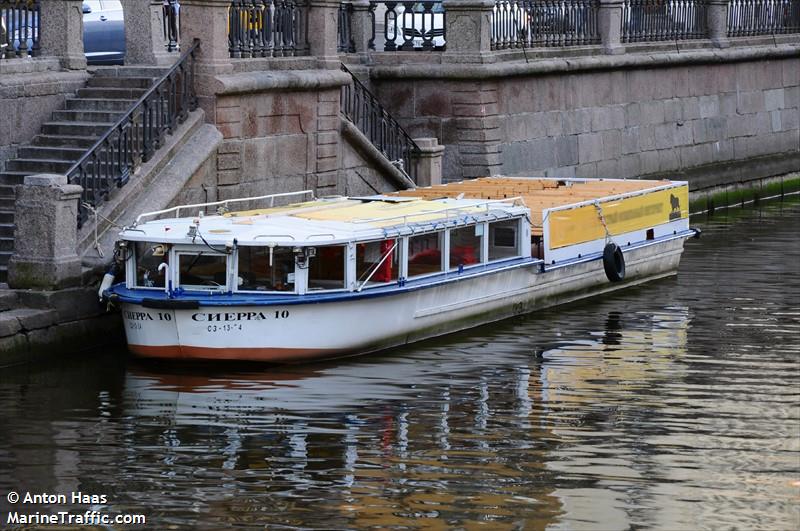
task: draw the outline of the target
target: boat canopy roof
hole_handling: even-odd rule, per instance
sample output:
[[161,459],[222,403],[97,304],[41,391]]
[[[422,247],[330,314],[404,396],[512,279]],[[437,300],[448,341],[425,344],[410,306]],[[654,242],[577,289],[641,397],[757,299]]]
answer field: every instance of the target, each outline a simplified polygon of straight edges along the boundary
[[[207,243],[221,245],[237,240],[238,245],[320,245],[358,241],[365,241],[431,231],[454,226],[528,215],[529,211],[520,198],[496,200],[452,198],[426,199],[392,197],[379,195],[359,198],[334,197],[270,208],[241,211],[205,216],[195,211],[192,217],[165,218],[143,221],[122,231],[121,238],[134,241],[147,241],[178,244],[193,243],[192,226]],[[181,207],[185,213],[191,213],[190,207]],[[194,243],[203,243],[196,236]]]

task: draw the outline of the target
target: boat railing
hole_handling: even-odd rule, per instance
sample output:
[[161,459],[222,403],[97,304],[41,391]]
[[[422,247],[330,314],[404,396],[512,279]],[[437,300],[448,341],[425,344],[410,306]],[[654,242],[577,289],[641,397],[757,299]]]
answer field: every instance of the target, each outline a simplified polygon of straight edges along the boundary
[[288,197],[300,195],[310,195],[312,200],[314,199],[314,190],[304,190],[296,192],[289,192],[252,197],[231,199],[213,202],[185,205],[181,205],[167,209],[140,214],[136,219],[133,225],[134,228],[145,219],[149,217],[154,217],[174,212],[176,218],[180,217],[180,211],[188,209],[204,208],[216,206],[221,206],[226,209],[230,203],[235,203],[251,201],[270,200],[269,208],[274,207],[274,200],[277,198]]
[[373,218],[354,219],[351,223],[358,224],[362,224],[402,219],[404,224],[409,224],[408,218],[427,216],[432,214],[445,213],[445,221],[449,220],[451,212],[459,214],[472,209],[485,206],[488,214],[490,205],[504,203],[511,203],[512,206],[526,206],[522,196],[516,196],[516,197],[483,201],[468,205],[452,206],[437,209],[405,214],[400,214],[392,216]]

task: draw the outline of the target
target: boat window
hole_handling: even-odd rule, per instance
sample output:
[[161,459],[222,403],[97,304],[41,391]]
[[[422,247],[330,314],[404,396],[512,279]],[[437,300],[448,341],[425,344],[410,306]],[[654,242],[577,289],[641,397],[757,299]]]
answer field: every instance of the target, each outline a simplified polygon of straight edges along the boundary
[[489,254],[488,259],[491,261],[520,256],[518,239],[519,219],[513,219],[504,221],[494,222],[489,224]]
[[220,255],[209,252],[200,252],[198,253],[181,253],[178,255],[179,269],[179,277],[178,282],[181,287],[191,289],[224,289],[226,285],[226,255]]
[[271,254],[269,247],[245,247],[238,248],[238,289],[246,291],[283,291],[292,292],[295,288],[295,260],[293,251],[291,247],[273,247]]
[[345,289],[345,270],[346,246],[342,245],[334,245],[332,246],[321,246],[316,248],[315,255],[309,258],[308,287],[309,290],[324,290]]
[[400,248],[396,239],[356,244],[356,275],[359,285],[367,281],[367,285],[378,284],[396,281],[398,277]]
[[460,268],[458,267],[467,267],[481,262],[481,255],[484,224],[476,225],[452,229],[450,233],[449,266],[452,271]]
[[408,244],[408,278],[439,272],[443,270],[441,250],[442,246],[443,232],[439,232],[409,237]]
[[[135,284],[137,287],[156,288],[164,288],[165,284],[168,261],[168,245],[151,242],[135,242],[136,278]],[[166,265],[160,268],[161,264]]]

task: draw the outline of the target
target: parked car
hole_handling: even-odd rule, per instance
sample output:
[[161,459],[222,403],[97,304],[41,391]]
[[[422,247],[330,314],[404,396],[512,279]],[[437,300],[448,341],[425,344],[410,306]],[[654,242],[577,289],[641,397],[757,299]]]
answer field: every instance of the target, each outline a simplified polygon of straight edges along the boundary
[[83,4],[84,36],[84,49],[88,64],[93,65],[100,65],[123,64],[126,50],[123,9],[120,0],[84,0]]

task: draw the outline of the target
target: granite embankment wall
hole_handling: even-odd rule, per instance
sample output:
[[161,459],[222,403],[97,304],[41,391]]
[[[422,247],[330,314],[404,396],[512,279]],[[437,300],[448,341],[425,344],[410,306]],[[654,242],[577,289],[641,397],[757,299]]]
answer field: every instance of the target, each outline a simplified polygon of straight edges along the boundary
[[790,172],[800,168],[800,46],[784,46],[577,58],[470,66],[448,65],[376,66],[371,71],[372,86],[384,104],[416,136],[437,136],[445,146],[444,171],[445,181],[502,173],[589,177],[668,177],[689,179],[693,190]]

